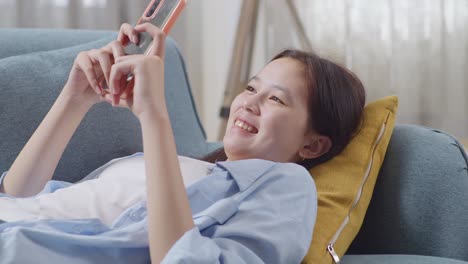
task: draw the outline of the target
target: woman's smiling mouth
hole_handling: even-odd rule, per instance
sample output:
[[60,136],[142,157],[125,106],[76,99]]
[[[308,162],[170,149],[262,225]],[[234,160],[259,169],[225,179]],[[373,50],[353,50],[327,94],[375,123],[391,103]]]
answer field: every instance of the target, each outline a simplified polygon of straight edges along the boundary
[[258,133],[258,129],[257,128],[242,120],[236,119],[234,125],[250,133],[254,134]]

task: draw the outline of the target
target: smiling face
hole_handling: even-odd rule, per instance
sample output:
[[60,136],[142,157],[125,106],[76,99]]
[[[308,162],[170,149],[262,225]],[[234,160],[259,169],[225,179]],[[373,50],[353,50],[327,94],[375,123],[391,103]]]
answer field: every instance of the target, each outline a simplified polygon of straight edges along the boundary
[[223,142],[226,154],[229,160],[256,158],[282,162],[294,162],[301,159],[299,153],[307,143],[313,133],[309,124],[308,106],[310,93],[304,74],[304,67],[300,62],[290,58],[281,58],[271,62],[259,73],[250,80],[245,90],[237,96],[231,105],[229,118]]

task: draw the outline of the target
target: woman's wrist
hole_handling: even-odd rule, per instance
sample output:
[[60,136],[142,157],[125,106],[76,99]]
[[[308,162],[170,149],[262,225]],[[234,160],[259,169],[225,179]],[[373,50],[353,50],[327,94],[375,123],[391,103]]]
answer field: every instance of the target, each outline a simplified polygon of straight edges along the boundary
[[67,87],[66,89],[66,85],[56,100],[62,103],[66,104],[66,106],[71,108],[78,109],[76,108],[81,109],[87,112],[96,102],[94,102],[88,98],[87,98],[83,95],[78,95],[69,93]]
[[137,115],[138,120],[139,119],[140,123],[142,126],[148,124],[157,124],[161,125],[166,124],[170,124],[170,120],[169,115],[166,109],[161,110],[155,109],[148,109],[144,111],[143,111]]
[[89,100],[85,100],[82,98],[62,92],[57,98],[55,104],[59,104],[62,105],[62,109],[66,110],[67,111],[69,110],[74,112],[78,112],[84,117],[89,110],[90,110],[94,103],[90,102]]

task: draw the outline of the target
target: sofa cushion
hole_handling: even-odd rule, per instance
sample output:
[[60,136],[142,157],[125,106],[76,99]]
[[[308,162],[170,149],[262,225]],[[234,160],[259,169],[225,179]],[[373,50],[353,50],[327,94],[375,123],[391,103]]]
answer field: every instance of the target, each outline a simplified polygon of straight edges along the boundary
[[359,230],[366,212],[383,159],[393,130],[398,102],[397,97],[391,96],[372,103],[366,106],[364,110],[363,120],[360,129],[342,153],[330,160],[311,169],[311,173],[315,181],[318,193],[318,212],[311,246],[305,258],[303,263],[333,263],[332,255],[335,254],[338,259],[344,254]]
[[468,219],[468,169],[466,153],[455,138],[448,134],[438,130],[411,125],[400,125],[395,128],[379,178],[362,228],[349,250],[350,254],[407,254],[426,255],[458,259],[468,261],[468,252],[467,248],[468,234],[467,224]]
[[[0,108],[0,148],[2,152],[0,159],[0,171],[7,170],[48,111],[63,87],[66,81],[73,62],[78,52],[95,48],[101,47],[116,38],[116,31],[102,34],[101,39],[72,47],[44,52],[39,52],[5,58],[0,60],[0,81],[1,85]],[[108,103],[100,103],[93,107],[82,122],[66,149],[54,175],[54,179],[74,182],[81,179],[94,169],[114,158],[129,155],[142,150],[141,131],[138,121],[131,112],[125,109],[112,108]],[[175,43],[168,37],[165,60],[165,74],[166,96],[170,116],[175,136],[178,153],[187,156],[200,157],[213,150],[218,145],[211,145],[206,143],[205,135],[197,115],[188,82],[184,64]],[[21,41],[21,33],[16,41]]]

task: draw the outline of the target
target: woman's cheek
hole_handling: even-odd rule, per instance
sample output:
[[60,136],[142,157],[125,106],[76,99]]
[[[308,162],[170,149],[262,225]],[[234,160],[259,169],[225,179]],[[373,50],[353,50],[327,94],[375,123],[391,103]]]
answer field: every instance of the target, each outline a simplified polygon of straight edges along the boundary
[[231,105],[230,110],[231,113],[235,112],[236,109],[238,109],[242,101],[243,101],[242,98],[243,97],[241,93],[240,95],[236,96]]

